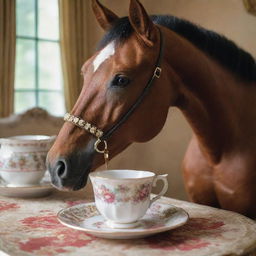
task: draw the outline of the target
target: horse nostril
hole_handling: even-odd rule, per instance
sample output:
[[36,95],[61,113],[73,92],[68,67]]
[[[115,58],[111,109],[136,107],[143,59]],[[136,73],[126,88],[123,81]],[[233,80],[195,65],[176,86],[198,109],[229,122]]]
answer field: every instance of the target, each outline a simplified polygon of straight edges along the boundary
[[67,167],[65,161],[61,160],[59,160],[56,165],[56,173],[58,177],[62,179],[67,177]]

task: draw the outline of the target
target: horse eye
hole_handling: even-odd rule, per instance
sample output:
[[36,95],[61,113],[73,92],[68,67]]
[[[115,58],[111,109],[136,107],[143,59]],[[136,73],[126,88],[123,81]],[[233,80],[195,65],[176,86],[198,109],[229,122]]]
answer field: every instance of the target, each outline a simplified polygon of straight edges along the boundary
[[111,86],[122,87],[124,87],[130,83],[130,79],[127,77],[123,75],[116,75],[112,81],[111,84]]

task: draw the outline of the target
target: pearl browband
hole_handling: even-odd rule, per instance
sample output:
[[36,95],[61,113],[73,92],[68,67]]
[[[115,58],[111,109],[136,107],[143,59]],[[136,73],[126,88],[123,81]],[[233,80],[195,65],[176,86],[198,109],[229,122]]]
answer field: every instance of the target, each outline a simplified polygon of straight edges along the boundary
[[73,115],[69,113],[66,113],[64,116],[64,121],[70,122],[83,129],[90,133],[99,139],[100,138],[103,136],[103,131],[102,131],[95,126],[88,122],[84,120],[79,117]]

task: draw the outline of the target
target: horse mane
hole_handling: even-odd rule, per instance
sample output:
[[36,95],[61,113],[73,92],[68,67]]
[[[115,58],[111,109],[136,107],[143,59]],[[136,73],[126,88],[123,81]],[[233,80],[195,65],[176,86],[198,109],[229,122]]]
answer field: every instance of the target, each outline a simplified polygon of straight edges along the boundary
[[[206,54],[213,58],[226,68],[230,70],[233,74],[246,81],[251,82],[256,81],[256,61],[250,54],[237,46],[234,42],[215,32],[205,29],[186,20],[168,15],[152,15],[151,18],[154,23],[161,25],[175,32],[189,41],[194,45],[200,49]],[[110,42],[114,40],[118,43],[123,43],[133,33],[133,29],[129,21],[128,17],[123,17],[118,20],[103,37],[99,44],[100,49],[107,45]]]

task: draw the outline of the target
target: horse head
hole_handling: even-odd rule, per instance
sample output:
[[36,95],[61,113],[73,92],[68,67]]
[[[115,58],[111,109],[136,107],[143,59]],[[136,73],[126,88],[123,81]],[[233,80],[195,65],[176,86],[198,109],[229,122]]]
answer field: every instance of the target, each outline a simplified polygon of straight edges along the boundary
[[[77,190],[85,186],[88,174],[104,163],[104,157],[95,150],[95,140],[107,142],[110,159],[121,152],[133,142],[144,142],[150,140],[159,133],[165,122],[170,104],[174,101],[176,94],[175,89],[167,85],[168,78],[167,67],[161,57],[163,50],[161,34],[162,28],[154,24],[139,1],[135,0],[130,1],[129,13],[128,17],[120,18],[96,0],[92,0],[92,7],[99,24],[106,32],[100,44],[99,50],[85,62],[81,69],[84,80],[82,91],[76,103],[67,118],[53,146],[49,152],[47,160],[52,182],[57,188]],[[76,125],[80,121],[81,126],[88,122],[94,130],[87,129],[87,131]],[[103,132],[102,140],[97,136],[93,136],[98,130]]]

